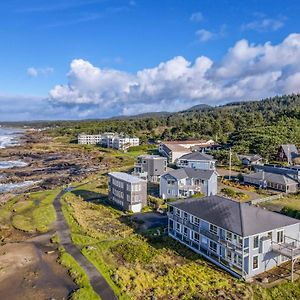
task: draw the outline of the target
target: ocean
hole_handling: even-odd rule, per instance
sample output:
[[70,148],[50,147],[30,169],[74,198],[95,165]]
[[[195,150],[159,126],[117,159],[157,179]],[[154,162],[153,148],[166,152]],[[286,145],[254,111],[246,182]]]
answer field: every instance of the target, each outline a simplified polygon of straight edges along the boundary
[[[0,127],[0,152],[1,154],[1,149],[14,146],[19,145],[18,137],[22,134],[22,130],[18,129],[6,128]],[[35,184],[35,182],[33,181],[27,181],[16,183],[1,183],[1,179],[6,178],[5,174],[1,173],[3,174],[0,174],[0,194],[3,193],[18,189],[18,188],[22,188]],[[0,160],[0,170],[9,169],[9,168],[18,167],[23,167],[27,166],[27,163],[20,160]]]

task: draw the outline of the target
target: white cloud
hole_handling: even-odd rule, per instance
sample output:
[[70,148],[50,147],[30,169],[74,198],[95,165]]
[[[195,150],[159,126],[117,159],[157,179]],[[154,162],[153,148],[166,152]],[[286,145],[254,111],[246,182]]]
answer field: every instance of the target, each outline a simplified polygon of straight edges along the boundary
[[46,76],[54,72],[54,69],[50,67],[45,68],[41,68],[29,67],[27,70],[27,75],[31,77],[38,77],[40,75]]
[[190,21],[197,23],[201,22],[201,20],[202,22],[204,18],[202,13],[200,12],[194,12],[196,13],[192,13],[192,15],[190,17]]
[[264,19],[255,20],[253,21],[242,25],[242,29],[245,30],[254,30],[260,32],[272,31],[276,31],[284,26],[284,22],[282,20],[278,19],[266,18],[262,18]]
[[27,72],[28,76],[33,77],[37,77],[38,73],[37,69],[33,67],[31,67],[27,69]]
[[200,29],[198,30],[197,30],[195,34],[196,34],[197,38],[200,42],[205,42],[210,40],[214,37],[214,33],[212,33],[212,32],[205,29]]
[[262,98],[285,93],[300,92],[300,34],[291,34],[278,45],[273,45],[269,42],[262,44],[252,44],[245,40],[238,41],[226,54],[220,62],[214,62],[206,56],[199,56],[193,63],[180,56],[175,57],[152,68],[141,70],[133,74],[113,69],[101,69],[82,59],[76,59],[72,61],[68,75],[68,83],[64,85],[57,85],[49,93],[50,102],[58,108],[72,109],[72,113],[79,113],[92,117],[108,116],[121,113],[128,114],[134,114],[149,111],[160,111],[164,110],[173,111],[191,106],[200,103],[215,105],[231,101],[237,101]]

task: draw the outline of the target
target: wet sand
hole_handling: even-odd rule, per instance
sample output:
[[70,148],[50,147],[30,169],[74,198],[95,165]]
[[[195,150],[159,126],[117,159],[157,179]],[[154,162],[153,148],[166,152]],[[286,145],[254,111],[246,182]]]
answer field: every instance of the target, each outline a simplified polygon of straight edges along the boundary
[[[55,246],[49,243],[50,234],[41,235],[23,242],[15,243],[8,243],[0,247],[0,291],[1,299],[20,300],[61,299],[67,299],[69,294],[77,287],[68,274],[65,268],[57,263],[58,253]],[[54,251],[54,253],[47,254],[48,251]]]

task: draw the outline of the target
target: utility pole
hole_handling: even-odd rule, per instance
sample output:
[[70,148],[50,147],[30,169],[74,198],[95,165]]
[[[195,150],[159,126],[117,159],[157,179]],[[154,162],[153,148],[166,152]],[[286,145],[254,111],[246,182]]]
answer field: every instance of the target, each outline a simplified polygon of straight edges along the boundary
[[231,180],[231,170],[232,158],[232,154],[231,149],[230,147],[229,156],[229,180]]

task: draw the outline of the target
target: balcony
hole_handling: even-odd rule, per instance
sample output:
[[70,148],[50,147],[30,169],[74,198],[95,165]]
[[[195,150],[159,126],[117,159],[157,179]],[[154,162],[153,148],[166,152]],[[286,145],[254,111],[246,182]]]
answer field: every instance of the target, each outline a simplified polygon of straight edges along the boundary
[[289,258],[290,259],[294,259],[300,257],[300,241],[297,240],[293,238],[286,236],[285,235],[282,243],[280,243],[272,241],[271,247],[273,251],[282,255]]

